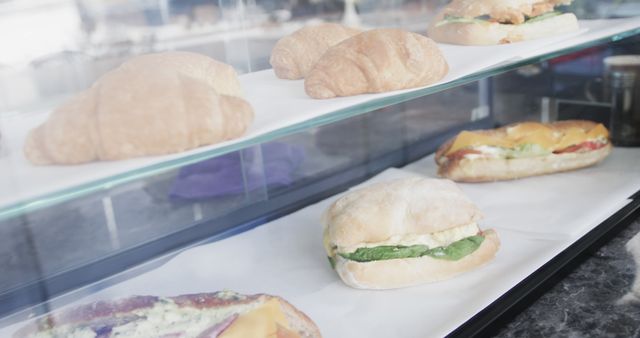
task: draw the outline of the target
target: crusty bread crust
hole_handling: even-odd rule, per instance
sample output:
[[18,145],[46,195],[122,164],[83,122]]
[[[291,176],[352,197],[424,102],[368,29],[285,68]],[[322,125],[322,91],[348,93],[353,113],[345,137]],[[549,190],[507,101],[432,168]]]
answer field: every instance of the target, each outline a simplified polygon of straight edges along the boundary
[[324,233],[324,244],[329,256],[333,256],[332,247],[351,247],[363,243],[375,243],[384,241],[394,236],[428,234],[470,224],[483,218],[481,212],[464,194],[456,184],[448,180],[415,177],[376,184],[350,192],[333,203],[323,215]]
[[[573,170],[594,165],[600,162],[610,154],[612,147],[609,143],[604,147],[593,151],[578,153],[572,153],[550,154],[546,156],[512,159],[488,157],[481,157],[473,158],[461,157],[447,158],[446,155],[457,137],[453,137],[439,147],[435,155],[435,160],[438,165],[438,176],[460,182],[485,182],[503,180],[508,180]],[[546,127],[561,133],[569,129],[578,128],[588,131],[597,126],[596,122],[584,120],[569,120],[545,124]],[[506,136],[508,128],[523,126],[528,127],[526,122],[512,124],[497,129],[473,131],[477,133],[500,136]]]
[[573,153],[551,154],[541,157],[519,158],[514,159],[494,158],[477,158],[471,159],[463,157],[452,160],[439,167],[438,175],[459,182],[485,182],[503,180],[511,180],[526,177],[569,171],[594,165],[600,162],[610,154],[612,148],[609,143],[605,147],[592,151],[581,153]]
[[428,29],[428,36],[438,42],[463,45],[493,45],[510,43],[552,36],[575,31],[579,29],[578,21],[575,15],[571,13],[564,14],[537,22],[522,24],[502,24],[497,22],[477,23],[451,23],[439,26],[436,25],[444,18],[444,13],[438,16],[432,23]]
[[500,246],[500,242],[497,233],[493,230],[484,231],[485,239],[477,250],[461,259],[456,261],[451,261],[432,258],[427,256],[416,258],[384,260],[362,263],[345,259],[339,256],[336,257],[336,270],[343,281],[351,287],[362,289],[389,289],[406,287],[424,283],[440,281],[451,278],[457,275],[483,265],[493,259]]
[[[321,338],[321,334],[319,329],[313,321],[304,313],[282,298],[277,296],[266,296],[274,298],[278,300],[291,328],[303,338]],[[286,336],[281,337],[279,333],[277,338],[286,338]]]

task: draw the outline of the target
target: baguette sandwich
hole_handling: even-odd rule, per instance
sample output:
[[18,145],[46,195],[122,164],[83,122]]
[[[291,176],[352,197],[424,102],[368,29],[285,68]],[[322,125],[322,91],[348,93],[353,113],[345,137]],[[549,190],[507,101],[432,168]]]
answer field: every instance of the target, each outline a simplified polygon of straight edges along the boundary
[[323,216],[324,234],[324,246],[330,262],[342,280],[351,287],[365,289],[388,289],[405,287],[447,279],[486,263],[494,257],[500,244],[497,234],[494,230],[481,231],[477,223],[482,217],[478,209],[452,181],[439,179],[411,178],[376,184],[348,193],[330,206]]
[[492,45],[509,43],[540,38],[579,30],[578,20],[574,14],[557,12],[556,6],[570,4],[572,0],[454,0],[440,12],[428,28],[428,36],[438,42],[465,45]]
[[243,295],[228,291],[222,292],[184,295],[173,297],[135,296],[115,301],[100,301],[59,312],[55,312],[31,323],[14,334],[14,338],[36,337],[41,338],[74,337],[87,337],[104,338],[111,337],[132,338],[136,337],[187,338],[242,338],[246,337],[267,338],[321,338],[319,330],[309,318],[282,298],[263,294],[253,295]]
[[572,170],[590,166],[600,162],[610,154],[612,147],[608,137],[608,131],[603,125],[588,121],[573,120],[546,124],[531,122],[519,123],[492,130],[464,131],[441,146],[436,153],[435,159],[438,166],[438,174],[443,177],[462,182],[478,182],[507,180]]

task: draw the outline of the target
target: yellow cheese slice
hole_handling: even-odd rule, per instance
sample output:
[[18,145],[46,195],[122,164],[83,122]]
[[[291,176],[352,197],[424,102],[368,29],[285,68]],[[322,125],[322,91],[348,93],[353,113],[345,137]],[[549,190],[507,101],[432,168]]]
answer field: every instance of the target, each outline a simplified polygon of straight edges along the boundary
[[546,149],[551,149],[554,145],[556,143],[556,139],[554,137],[552,132],[541,132],[537,133],[532,133],[521,137],[514,141],[517,145],[528,144],[535,144],[540,146]]
[[553,150],[559,150],[564,149],[573,145],[577,145],[590,140],[594,140],[600,138],[608,138],[608,131],[602,124],[598,124],[588,132],[586,132],[581,128],[571,128],[565,131],[561,139],[557,144]]
[[599,124],[588,132],[586,132],[581,128],[576,127],[567,129],[562,133],[558,133],[544,124],[533,122],[526,122],[510,127],[506,129],[507,136],[503,137],[467,131],[461,132],[456,138],[450,149],[447,151],[446,155],[451,154],[461,149],[483,146],[495,146],[509,148],[513,148],[518,145],[529,144],[535,144],[551,151],[563,149],[573,145],[579,144],[589,140],[593,140],[599,138],[608,138],[608,130],[601,124]]
[[559,150],[564,149],[570,146],[582,143],[587,139],[587,135],[582,128],[572,128],[565,130],[560,140],[556,145],[553,150]]
[[587,133],[587,139],[595,139],[600,137],[604,138],[608,138],[609,137],[609,133],[607,129],[601,124],[599,124],[596,126]]
[[552,132],[551,128],[541,123],[535,122],[524,122],[516,125],[511,126],[506,129],[508,137],[512,139],[516,139],[524,137],[529,135],[541,133],[547,133],[551,134]]
[[259,307],[241,315],[218,337],[223,338],[240,338],[253,337],[257,338],[276,337],[278,324],[279,325],[289,330],[288,322],[280,306],[279,302],[275,299],[271,299]]
[[507,132],[508,138],[512,140],[516,145],[531,144],[535,144],[547,149],[551,148],[556,142],[553,130],[544,124],[533,122],[526,122],[507,128]]
[[493,135],[484,134],[480,133],[476,133],[468,131],[462,131],[456,138],[454,142],[448,151],[447,150],[447,155],[455,152],[461,149],[472,147],[483,146],[513,147],[513,143],[511,140]]

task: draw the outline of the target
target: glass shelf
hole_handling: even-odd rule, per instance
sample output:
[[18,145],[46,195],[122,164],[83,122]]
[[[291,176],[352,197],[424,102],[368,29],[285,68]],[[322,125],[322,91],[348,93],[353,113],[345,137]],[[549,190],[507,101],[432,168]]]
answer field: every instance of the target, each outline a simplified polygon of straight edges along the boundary
[[17,115],[0,119],[0,126],[8,137],[9,153],[0,159],[0,188],[0,220],[9,218],[121,185],[235,151],[262,144],[289,135],[441,91],[502,73],[529,64],[536,63],[576,51],[618,40],[640,33],[640,17],[630,19],[582,21],[583,30],[578,34],[500,46],[485,47],[441,46],[450,64],[451,72],[443,82],[430,87],[380,94],[320,101],[306,98],[302,91],[302,81],[286,81],[276,79],[271,70],[241,75],[241,81],[249,99],[256,111],[256,120],[247,135],[237,140],[173,155],[116,162],[99,162],[78,166],[35,167],[28,164],[22,155],[21,146],[27,132],[43,119],[45,113]]

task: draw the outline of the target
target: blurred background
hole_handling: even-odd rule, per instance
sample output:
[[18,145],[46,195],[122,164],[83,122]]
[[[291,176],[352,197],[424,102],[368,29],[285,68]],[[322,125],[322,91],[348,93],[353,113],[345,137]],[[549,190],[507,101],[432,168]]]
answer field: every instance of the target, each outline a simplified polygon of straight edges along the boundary
[[[268,57],[276,40],[308,23],[320,21],[347,21],[367,27],[396,26],[423,33],[429,20],[447,0],[326,0],[139,0],[135,1],[113,0],[0,0],[0,113],[21,110],[29,110],[54,104],[73,93],[88,87],[98,77],[132,55],[167,50],[186,50],[202,53],[233,65],[240,72],[250,72],[269,68]],[[640,15],[640,4],[636,1],[606,0],[584,0],[573,3],[571,10],[584,19],[620,17]],[[358,17],[344,17],[345,8],[355,9]]]

